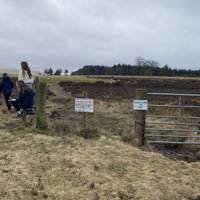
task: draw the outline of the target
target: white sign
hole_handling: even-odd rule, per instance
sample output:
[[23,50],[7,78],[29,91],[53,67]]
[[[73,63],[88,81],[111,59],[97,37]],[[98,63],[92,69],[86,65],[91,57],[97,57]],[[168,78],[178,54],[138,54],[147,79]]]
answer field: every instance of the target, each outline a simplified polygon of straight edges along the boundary
[[133,103],[133,109],[136,110],[148,110],[148,101],[146,100],[134,100]]
[[75,99],[75,112],[84,112],[93,113],[94,111],[94,100],[92,99],[76,98]]

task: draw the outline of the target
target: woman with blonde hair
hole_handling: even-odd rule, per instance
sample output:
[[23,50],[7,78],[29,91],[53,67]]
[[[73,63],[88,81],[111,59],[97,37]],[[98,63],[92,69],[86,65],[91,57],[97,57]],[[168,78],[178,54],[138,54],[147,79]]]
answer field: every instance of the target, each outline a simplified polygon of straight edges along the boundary
[[18,81],[23,81],[26,86],[31,89],[33,88],[34,79],[33,74],[31,71],[31,70],[27,62],[26,61],[22,61],[21,64],[21,66],[18,77]]

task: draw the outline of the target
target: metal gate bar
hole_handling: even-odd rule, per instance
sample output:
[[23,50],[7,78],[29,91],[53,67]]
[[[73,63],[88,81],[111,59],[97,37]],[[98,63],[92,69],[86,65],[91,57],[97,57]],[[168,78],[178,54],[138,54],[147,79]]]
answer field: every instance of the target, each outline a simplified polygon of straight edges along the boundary
[[159,96],[175,96],[190,97],[200,97],[200,94],[185,94],[171,93],[148,93],[148,95]]
[[163,131],[170,131],[175,132],[173,131],[178,132],[190,132],[188,133],[192,132],[195,133],[193,132],[197,133],[200,133],[200,130],[195,130],[181,129],[163,129],[149,128],[145,128],[145,131],[154,131],[152,132],[156,131],[160,131],[158,132]]
[[178,136],[174,135],[160,135],[146,134],[145,137],[158,137],[171,138],[193,138],[200,139],[200,136],[184,136],[176,135]]
[[[196,126],[200,127],[198,120],[200,120],[200,117],[186,116],[181,116],[181,109],[200,109],[200,105],[181,105],[182,97],[200,97],[200,94],[188,94],[166,93],[148,93],[148,95],[155,96],[161,96],[178,97],[178,104],[167,105],[159,104],[149,104],[148,108],[157,108],[155,107],[164,108],[173,108],[178,109],[177,115],[175,116],[150,115],[146,115],[147,118],[154,118],[154,120],[159,119],[163,119],[184,120],[196,120],[198,121],[192,123],[186,122],[186,123],[178,121],[168,122],[170,121],[147,121],[147,126],[152,125],[167,125],[188,126]],[[183,135],[167,134],[167,132],[184,133],[200,133],[200,129],[198,130],[192,129],[194,130],[185,129],[173,128],[175,129],[165,128],[160,127],[158,128],[145,128],[145,132],[149,133],[144,135],[147,139],[148,143],[161,144],[185,144],[200,145],[200,140],[199,142],[189,141],[179,141],[182,139],[200,139],[200,136],[188,135]],[[163,135],[159,134],[158,135],[154,134],[152,134],[156,132],[166,132]],[[157,138],[157,140],[153,140],[149,138]],[[172,141],[165,141],[165,139],[170,140],[170,137]]]
[[178,144],[193,145],[200,145],[200,142],[180,142],[176,141],[178,142],[168,141],[158,141],[148,140],[148,143],[157,144]]
[[180,116],[166,116],[152,115],[146,115],[146,117],[151,118],[162,118],[177,119],[199,119],[200,121],[200,117],[193,117],[189,116],[191,117],[183,116],[178,117]]
[[200,108],[200,106],[194,106],[180,105],[163,105],[149,104],[148,108],[149,107],[161,107],[174,108]]
[[200,123],[182,123],[176,122],[178,123],[174,122],[155,122],[147,121],[146,124],[155,125],[163,125],[161,124],[166,125],[179,125],[194,126],[200,126]]

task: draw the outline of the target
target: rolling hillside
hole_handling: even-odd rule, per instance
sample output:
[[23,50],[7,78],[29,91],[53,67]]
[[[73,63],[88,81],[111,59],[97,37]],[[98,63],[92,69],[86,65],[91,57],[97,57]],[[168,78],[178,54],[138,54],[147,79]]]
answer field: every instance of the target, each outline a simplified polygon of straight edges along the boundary
[[[4,73],[8,73],[10,76],[14,76],[18,74],[19,69],[15,68],[12,68],[0,67],[0,75]],[[38,75],[40,73],[37,71],[33,71],[34,75]]]

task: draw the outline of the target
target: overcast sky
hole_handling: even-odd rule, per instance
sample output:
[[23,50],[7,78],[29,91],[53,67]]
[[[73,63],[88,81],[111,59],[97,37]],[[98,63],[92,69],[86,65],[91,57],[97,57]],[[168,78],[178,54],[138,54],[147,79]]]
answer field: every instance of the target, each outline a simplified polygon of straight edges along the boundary
[[60,67],[69,69],[71,71],[75,70],[86,64],[92,64],[111,65],[119,63],[134,64],[136,56],[141,56],[147,59],[152,59],[157,61],[163,65],[167,63],[170,67],[193,68],[198,69],[200,66],[200,27],[199,23],[200,15],[200,0],[92,0],[0,0],[0,67],[11,67],[18,68],[21,60],[27,60],[33,69],[41,69],[49,67]]

